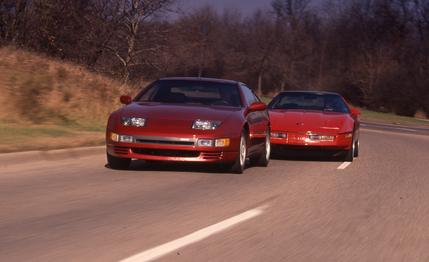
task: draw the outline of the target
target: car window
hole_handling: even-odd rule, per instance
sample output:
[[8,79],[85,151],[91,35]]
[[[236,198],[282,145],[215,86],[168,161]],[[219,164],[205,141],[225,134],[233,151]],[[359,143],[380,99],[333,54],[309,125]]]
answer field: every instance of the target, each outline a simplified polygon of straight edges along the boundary
[[287,93],[282,93],[277,96],[273,100],[269,105],[269,109],[281,109],[312,110],[332,112],[348,113],[349,111],[348,107],[340,96],[335,94],[324,94],[304,92],[285,92]]
[[189,104],[195,104],[240,107],[241,105],[241,101],[237,85],[232,84],[203,81],[177,80],[159,80],[150,86],[141,94],[136,97],[135,101],[170,103]]
[[249,106],[250,105],[254,103],[260,101],[258,97],[255,95],[251,89],[244,85],[242,85],[242,89],[244,94],[244,96]]

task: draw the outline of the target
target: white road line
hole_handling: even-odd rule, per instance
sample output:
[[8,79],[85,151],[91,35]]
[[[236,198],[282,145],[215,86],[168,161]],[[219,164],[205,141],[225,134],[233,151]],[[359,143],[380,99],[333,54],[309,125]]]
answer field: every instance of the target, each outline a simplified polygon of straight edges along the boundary
[[184,247],[202,240],[210,236],[221,232],[247,220],[254,218],[262,214],[268,206],[263,206],[247,211],[218,223],[199,230],[183,237],[147,250],[122,260],[120,262],[139,262],[152,261],[176,250],[180,248]]
[[345,169],[351,164],[353,163],[351,162],[343,162],[337,169],[341,170]]

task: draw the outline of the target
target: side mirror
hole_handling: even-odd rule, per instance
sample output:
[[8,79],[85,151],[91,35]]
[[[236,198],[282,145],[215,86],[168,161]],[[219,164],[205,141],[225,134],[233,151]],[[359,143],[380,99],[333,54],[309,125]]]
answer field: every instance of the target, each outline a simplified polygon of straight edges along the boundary
[[130,96],[124,95],[120,97],[120,100],[121,104],[128,105],[132,103],[132,98]]
[[260,111],[266,110],[267,109],[267,105],[265,103],[261,102],[256,102],[252,104],[251,104],[248,109],[249,112]]
[[359,109],[355,108],[351,108],[351,115],[356,117],[360,115],[361,113],[361,111]]

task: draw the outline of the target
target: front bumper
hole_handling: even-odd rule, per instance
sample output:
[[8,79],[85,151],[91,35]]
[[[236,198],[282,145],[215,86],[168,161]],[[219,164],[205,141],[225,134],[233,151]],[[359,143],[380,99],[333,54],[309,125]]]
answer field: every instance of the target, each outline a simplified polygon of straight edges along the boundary
[[[205,162],[209,163],[224,162],[234,162],[238,155],[239,138],[230,139],[230,145],[227,147],[201,147],[197,146],[198,137],[194,136],[190,137],[178,137],[164,136],[160,137],[156,136],[135,136],[134,142],[131,143],[117,142],[111,140],[108,133],[106,141],[107,153],[113,156],[123,158],[137,159],[159,161],[188,162]],[[214,138],[200,137],[203,139],[216,139]]]
[[[346,150],[350,149],[352,144],[353,138],[350,133],[344,134],[326,134],[304,133],[291,133],[282,131],[278,133],[288,134],[286,138],[279,138],[271,137],[271,144],[279,146],[292,146],[318,148],[324,147],[332,149]],[[331,137],[333,138],[328,140],[311,139],[318,136]]]

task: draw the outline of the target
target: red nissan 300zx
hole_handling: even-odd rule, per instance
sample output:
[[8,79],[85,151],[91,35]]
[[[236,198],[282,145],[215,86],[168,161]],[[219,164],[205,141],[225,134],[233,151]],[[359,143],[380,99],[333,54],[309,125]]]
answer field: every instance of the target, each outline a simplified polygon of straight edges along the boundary
[[274,147],[305,148],[318,148],[338,150],[343,151],[346,161],[353,161],[353,158],[358,156],[359,150],[359,110],[350,107],[340,95],[332,92],[296,91],[289,91],[278,94],[269,105],[269,111],[271,122],[271,142]]
[[121,101],[125,106],[111,114],[108,121],[106,136],[107,158],[109,166],[116,169],[125,169],[129,167],[132,159],[138,159],[160,161],[222,163],[229,166],[233,172],[240,173],[244,170],[247,158],[257,165],[267,166],[270,158],[269,118],[266,106],[244,83],[226,80],[199,78],[165,78],[156,81],[143,90],[133,99],[127,96],[122,96]]

